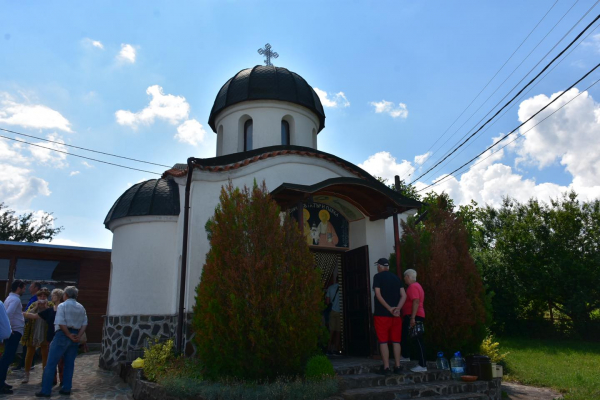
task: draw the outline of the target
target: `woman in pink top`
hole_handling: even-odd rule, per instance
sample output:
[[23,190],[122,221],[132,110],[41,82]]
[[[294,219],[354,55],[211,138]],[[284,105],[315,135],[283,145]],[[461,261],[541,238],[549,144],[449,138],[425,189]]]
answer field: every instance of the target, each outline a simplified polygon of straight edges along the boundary
[[[408,287],[406,291],[407,297],[405,304],[402,308],[403,322],[403,327],[401,348],[402,354],[402,361],[410,361],[409,355],[410,353],[408,332],[410,327],[415,325],[417,320],[424,323],[425,319],[424,301],[425,295],[422,286],[416,282],[417,273],[414,269],[409,269],[404,272],[404,280]],[[410,370],[414,372],[426,372],[427,370],[425,355],[425,349],[422,337],[417,337],[414,342],[418,348],[419,358],[419,366]]]

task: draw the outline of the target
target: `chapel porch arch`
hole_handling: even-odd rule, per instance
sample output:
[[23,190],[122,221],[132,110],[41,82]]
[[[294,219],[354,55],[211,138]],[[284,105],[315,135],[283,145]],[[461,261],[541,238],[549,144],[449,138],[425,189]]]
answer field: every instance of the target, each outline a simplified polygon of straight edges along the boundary
[[[342,317],[342,348],[344,353],[353,356],[367,356],[377,354],[376,337],[372,326],[371,277],[374,273],[371,258],[376,259],[383,256],[385,239],[385,219],[420,206],[420,203],[405,197],[377,181],[355,178],[332,178],[313,185],[303,185],[284,183],[270,193],[283,210],[293,215],[298,222],[300,230],[304,232],[315,258],[315,265],[322,270],[322,284],[328,279],[329,270],[338,265],[338,282],[340,286],[340,301],[343,306]],[[315,230],[315,215],[323,210],[327,211],[333,218],[335,212],[346,221],[346,228],[342,227],[338,219],[333,231],[317,229],[318,243],[306,236],[307,232]],[[337,244],[334,240],[320,244],[334,236],[338,236]]]

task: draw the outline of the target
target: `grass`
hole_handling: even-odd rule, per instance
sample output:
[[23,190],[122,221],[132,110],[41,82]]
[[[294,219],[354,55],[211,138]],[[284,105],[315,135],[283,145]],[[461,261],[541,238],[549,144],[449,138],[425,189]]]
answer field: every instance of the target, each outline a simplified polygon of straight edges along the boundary
[[510,353],[506,358],[507,369],[504,379],[511,381],[516,381],[528,385],[550,387],[562,393],[567,400],[581,400],[600,399],[600,343],[577,341],[539,340],[523,338],[504,338],[499,340],[501,351]]

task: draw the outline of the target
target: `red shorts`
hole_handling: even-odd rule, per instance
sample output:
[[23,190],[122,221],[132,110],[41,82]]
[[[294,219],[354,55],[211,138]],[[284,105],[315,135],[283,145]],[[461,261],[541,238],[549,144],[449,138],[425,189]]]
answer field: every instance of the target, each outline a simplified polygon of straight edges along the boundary
[[396,317],[392,317],[374,316],[374,325],[375,329],[378,339],[379,343],[401,343],[402,327],[402,318]]

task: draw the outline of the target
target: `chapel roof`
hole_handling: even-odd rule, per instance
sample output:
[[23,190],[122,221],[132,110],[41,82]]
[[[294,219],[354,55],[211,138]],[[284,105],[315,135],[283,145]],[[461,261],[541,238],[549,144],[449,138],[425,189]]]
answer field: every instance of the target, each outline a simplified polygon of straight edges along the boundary
[[134,185],[124,192],[116,201],[108,213],[104,221],[104,225],[108,229],[110,222],[121,218],[133,216],[178,216],[180,212],[179,187],[172,177],[164,179],[151,179]]
[[278,100],[293,103],[307,108],[318,116],[320,122],[318,132],[325,127],[325,114],[320,99],[312,87],[299,75],[285,68],[272,66],[258,66],[241,70],[224,84],[217,95],[210,114],[208,122],[214,132],[217,132],[215,121],[217,115],[225,109],[240,102],[256,100]]

